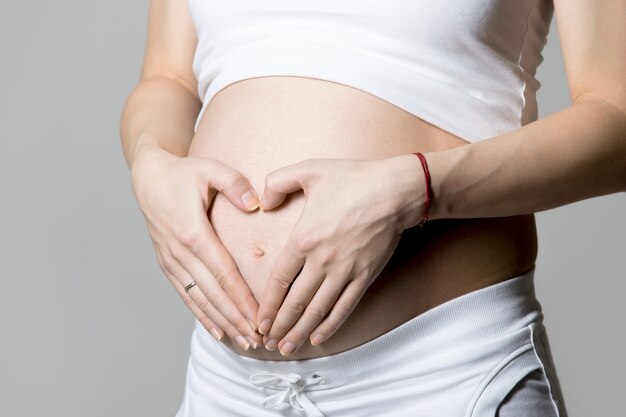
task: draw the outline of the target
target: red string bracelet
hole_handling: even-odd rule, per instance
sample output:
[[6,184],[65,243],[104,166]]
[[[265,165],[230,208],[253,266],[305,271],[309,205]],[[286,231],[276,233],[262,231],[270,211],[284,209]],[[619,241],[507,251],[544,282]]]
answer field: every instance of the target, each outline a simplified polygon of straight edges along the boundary
[[420,160],[425,176],[426,190],[427,188],[425,207],[425,214],[423,219],[418,223],[417,227],[422,227],[426,222],[428,220],[429,212],[431,205],[431,201],[433,197],[432,194],[432,190],[430,176],[426,159],[421,152],[417,152],[413,154],[415,154]]

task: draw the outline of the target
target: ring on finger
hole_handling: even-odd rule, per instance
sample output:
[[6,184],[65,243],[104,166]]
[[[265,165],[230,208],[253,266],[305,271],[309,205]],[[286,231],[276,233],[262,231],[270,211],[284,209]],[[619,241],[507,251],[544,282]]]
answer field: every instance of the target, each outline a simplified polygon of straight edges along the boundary
[[191,281],[191,283],[190,283],[184,288],[187,293],[189,292],[189,288],[190,289],[196,285],[196,282],[195,281]]

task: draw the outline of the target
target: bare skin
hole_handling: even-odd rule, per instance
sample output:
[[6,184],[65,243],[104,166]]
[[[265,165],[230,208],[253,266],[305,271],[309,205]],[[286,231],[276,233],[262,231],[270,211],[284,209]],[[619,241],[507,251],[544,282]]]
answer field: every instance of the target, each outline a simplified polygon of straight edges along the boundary
[[[308,78],[292,77],[263,77],[241,81],[226,87],[210,103],[189,149],[189,156],[203,157],[210,156],[243,173],[260,196],[267,173],[307,158],[379,159],[419,151],[432,151],[464,146],[467,142],[426,122],[383,100],[365,92],[345,85]],[[268,351],[262,346],[246,351],[228,337],[222,340],[232,351],[255,358],[276,360],[313,358],[339,352],[362,344],[437,305],[473,290],[493,284],[520,274],[531,268],[536,258],[537,246],[533,214],[509,217],[472,219],[442,219],[428,223],[423,229],[411,228],[406,230],[387,266],[368,289],[355,309],[337,332],[318,347],[307,342],[286,358],[278,350]],[[302,193],[295,193],[275,211],[245,213],[235,207],[221,195],[217,195],[209,213],[209,219],[221,241],[231,255],[256,298],[260,299],[275,260],[302,210],[304,201]]]
[[[296,262],[285,260],[283,248],[305,250],[286,237],[301,224],[300,213],[306,213],[309,232],[315,223],[313,206],[320,214],[335,232],[318,242],[319,252],[331,253],[349,249],[348,261],[372,258],[377,252],[360,244],[343,246],[338,222],[370,204],[386,201],[371,190],[391,195],[386,187],[373,188],[354,179],[365,173],[369,182],[381,177],[400,198],[402,213],[416,213],[423,202],[424,186],[417,178],[415,151],[423,152],[429,164],[436,198],[429,217],[434,220],[422,229],[407,229],[380,273],[356,304],[336,302],[345,323],[317,348],[305,343],[288,359],[303,359],[339,352],[362,343],[451,298],[526,272],[535,263],[537,244],[533,213],[601,195],[626,191],[626,49],[624,39],[625,0],[594,2],[586,0],[554,0],[572,100],[571,107],[504,134],[470,144],[365,92],[339,84],[296,77],[268,77],[241,81],[224,89],[213,99],[195,136],[192,128],[201,103],[191,62],[197,41],[187,2],[180,0],[152,0],[146,53],[140,81],[129,97],[121,118],[120,135],[138,204],[145,216],[161,268],[191,312],[233,351],[253,357],[282,360],[278,351],[251,350],[243,335],[254,345],[266,341],[245,322],[276,316],[277,321],[301,316],[289,294],[281,306],[271,288],[278,288],[277,264],[293,269]],[[259,213],[257,200],[243,201],[247,191],[281,193],[269,185],[267,179],[287,176],[285,168],[314,179],[308,186],[350,177],[349,187],[334,195],[331,187],[318,188],[317,199],[302,199],[302,193],[290,193],[282,204]],[[271,329],[269,336],[302,343],[311,335],[295,327],[313,319],[308,309],[289,332]],[[393,212],[386,208],[387,223],[397,231]],[[387,161],[397,162],[399,168],[395,177],[379,167],[397,169]],[[326,318],[315,331],[333,328]],[[187,293],[183,288],[194,279],[198,284]],[[313,157],[324,164],[302,165]],[[309,266],[308,276],[317,268]]]

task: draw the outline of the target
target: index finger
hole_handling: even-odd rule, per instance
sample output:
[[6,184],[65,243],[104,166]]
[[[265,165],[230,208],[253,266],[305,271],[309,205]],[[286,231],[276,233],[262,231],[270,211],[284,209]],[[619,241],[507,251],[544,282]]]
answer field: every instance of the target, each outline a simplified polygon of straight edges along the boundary
[[270,329],[281,305],[292,283],[303,267],[305,260],[304,255],[296,252],[293,247],[290,239],[278,256],[267,281],[258,311],[256,324],[261,334],[266,335]]
[[200,230],[191,238],[186,243],[189,249],[207,268],[221,287],[229,297],[241,313],[249,322],[250,327],[255,331],[254,324],[254,320],[257,314],[258,304],[251,290],[240,273],[236,264],[230,254],[223,245],[217,236],[210,223],[206,220]]

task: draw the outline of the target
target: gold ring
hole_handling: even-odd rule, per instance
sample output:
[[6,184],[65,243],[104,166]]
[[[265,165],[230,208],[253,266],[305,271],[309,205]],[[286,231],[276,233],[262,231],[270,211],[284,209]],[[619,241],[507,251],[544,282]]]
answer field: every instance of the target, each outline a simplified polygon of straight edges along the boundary
[[195,281],[193,281],[185,287],[185,290],[188,294],[189,289],[196,285]]

